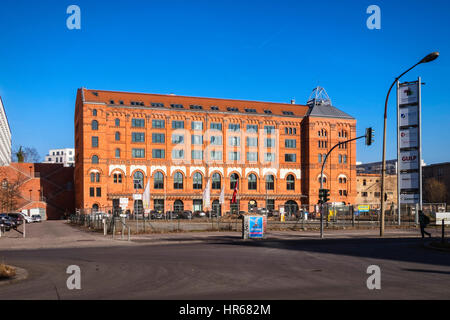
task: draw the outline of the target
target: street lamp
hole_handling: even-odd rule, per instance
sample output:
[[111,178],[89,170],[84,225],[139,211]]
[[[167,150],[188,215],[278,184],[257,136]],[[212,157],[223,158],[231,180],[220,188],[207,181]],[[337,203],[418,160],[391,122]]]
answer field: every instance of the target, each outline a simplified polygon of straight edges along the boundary
[[433,52],[424,57],[424,58],[397,77],[396,77],[394,81],[390,87],[385,101],[384,119],[383,140],[382,165],[382,172],[381,191],[380,195],[381,201],[380,236],[384,236],[384,223],[385,217],[384,206],[385,208],[384,201],[384,192],[385,194],[384,186],[385,182],[386,150],[386,133],[387,113],[387,109],[389,96],[392,89],[395,84],[401,77],[414,68],[418,65],[423,63],[427,63],[432,61],[438,58],[440,52]]

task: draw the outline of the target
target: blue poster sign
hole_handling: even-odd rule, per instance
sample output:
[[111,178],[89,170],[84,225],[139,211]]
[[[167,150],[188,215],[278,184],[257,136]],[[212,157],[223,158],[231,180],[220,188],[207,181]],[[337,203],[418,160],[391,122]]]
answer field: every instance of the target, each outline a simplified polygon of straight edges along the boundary
[[264,232],[263,219],[262,215],[261,217],[250,217],[249,220],[249,238],[263,238]]

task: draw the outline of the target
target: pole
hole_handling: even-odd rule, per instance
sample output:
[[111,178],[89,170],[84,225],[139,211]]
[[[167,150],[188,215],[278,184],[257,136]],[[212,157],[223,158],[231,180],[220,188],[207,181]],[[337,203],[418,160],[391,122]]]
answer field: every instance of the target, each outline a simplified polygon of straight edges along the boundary
[[442,243],[445,243],[445,219],[442,219]]

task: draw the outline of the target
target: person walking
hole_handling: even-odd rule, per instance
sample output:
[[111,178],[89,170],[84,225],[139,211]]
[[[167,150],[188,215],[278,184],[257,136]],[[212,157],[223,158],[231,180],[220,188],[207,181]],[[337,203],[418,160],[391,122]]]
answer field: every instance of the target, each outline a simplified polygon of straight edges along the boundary
[[421,232],[422,237],[423,239],[426,233],[430,238],[432,234],[424,230],[430,222],[430,219],[425,215],[424,215],[422,210],[419,210],[419,221]]

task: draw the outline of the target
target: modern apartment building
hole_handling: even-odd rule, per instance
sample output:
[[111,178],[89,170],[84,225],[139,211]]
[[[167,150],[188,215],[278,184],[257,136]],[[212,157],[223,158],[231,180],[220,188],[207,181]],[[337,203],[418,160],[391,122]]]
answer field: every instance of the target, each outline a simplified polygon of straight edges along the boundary
[[5,109],[3,103],[1,96],[0,99],[0,166],[8,166],[11,162],[11,133],[8,120]]
[[66,167],[73,166],[75,163],[75,149],[73,148],[65,148],[63,149],[52,149],[48,151],[50,152],[46,155],[44,163],[51,163],[62,164]]
[[[146,186],[150,186],[150,209],[169,211],[211,209],[222,214],[237,210],[247,211],[254,207],[265,207],[274,210],[296,211],[300,205],[317,205],[321,166],[326,154],[335,144],[356,137],[356,120],[325,101],[309,100],[307,105],[180,96],[174,95],[148,94],[82,89],[77,92],[75,111],[75,188],[76,208],[122,207],[132,211],[142,207],[142,195]],[[354,203],[356,195],[356,143],[352,142],[336,148],[327,162],[324,172],[324,187],[331,190],[331,202]],[[208,184],[211,196],[210,207],[204,208],[202,194]],[[230,202],[237,183],[238,192],[237,205]],[[219,201],[223,189],[225,201]]]

